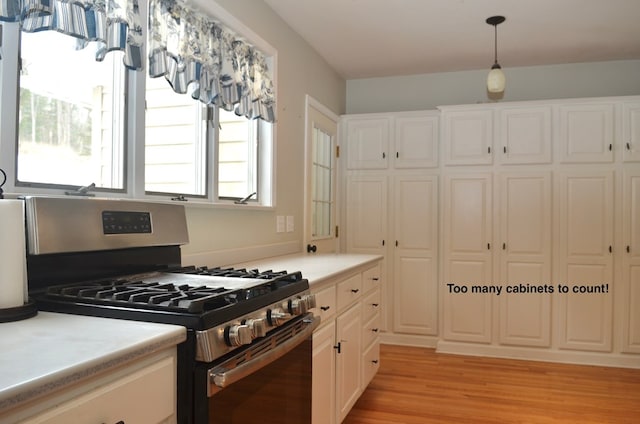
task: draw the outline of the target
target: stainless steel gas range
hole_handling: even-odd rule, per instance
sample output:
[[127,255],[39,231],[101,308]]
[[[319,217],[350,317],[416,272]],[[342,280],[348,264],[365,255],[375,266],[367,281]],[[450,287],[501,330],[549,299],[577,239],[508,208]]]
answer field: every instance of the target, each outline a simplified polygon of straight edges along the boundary
[[308,310],[315,307],[315,299],[309,291],[308,281],[298,272],[187,266],[181,264],[180,246],[189,242],[184,205],[101,199],[26,197],[26,202],[29,294],[40,310],[132,320],[182,325],[187,328],[187,341],[178,346],[178,422],[187,424],[220,423],[310,423],[311,410],[311,335],[319,320]]

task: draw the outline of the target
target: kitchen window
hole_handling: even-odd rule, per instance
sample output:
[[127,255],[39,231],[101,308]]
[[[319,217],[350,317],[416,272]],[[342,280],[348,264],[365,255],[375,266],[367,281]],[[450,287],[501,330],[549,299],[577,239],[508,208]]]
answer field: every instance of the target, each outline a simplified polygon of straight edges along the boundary
[[53,31],[31,33],[21,32],[20,55],[18,137],[16,186],[70,187],[93,184],[98,188],[123,191],[125,179],[125,162],[123,137],[125,112],[124,101],[125,71],[119,54],[115,53],[106,56],[104,61],[98,62],[91,46],[76,50],[76,38]]
[[[83,35],[77,37],[51,30],[27,31],[25,22],[15,23],[1,15],[2,41],[0,49],[0,166],[8,175],[3,191],[15,194],[87,194],[88,189],[104,197],[151,198],[162,200],[181,200],[201,203],[269,207],[273,205],[274,125],[275,93],[269,74],[275,75],[275,50],[217,6],[206,6],[212,17],[220,13],[231,27],[241,28],[243,40],[253,40],[250,46],[241,40],[225,46],[227,54],[232,47],[236,58],[255,60],[252,67],[242,67],[243,73],[232,69],[230,60],[222,61],[222,86],[214,79],[186,79],[185,85],[179,85],[174,77],[181,81],[180,67],[173,69],[171,51],[162,56],[154,49],[154,60],[139,56],[134,45],[127,45],[131,50],[108,52]],[[146,30],[132,23],[132,37],[115,37],[116,41],[144,39]],[[140,7],[140,23],[149,19],[148,7]],[[198,69],[187,54],[184,58],[188,70]],[[78,31],[87,29],[74,20],[66,23]],[[161,60],[170,67],[163,71],[157,67]],[[226,43],[238,36],[226,32]],[[53,25],[63,24],[54,18]]]

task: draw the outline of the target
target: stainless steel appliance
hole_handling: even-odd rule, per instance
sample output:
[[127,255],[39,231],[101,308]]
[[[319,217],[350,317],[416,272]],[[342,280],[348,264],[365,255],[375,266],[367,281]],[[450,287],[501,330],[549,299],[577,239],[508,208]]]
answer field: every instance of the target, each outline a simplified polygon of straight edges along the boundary
[[319,320],[307,311],[315,306],[315,299],[300,272],[181,266],[180,246],[189,242],[184,206],[178,205],[116,200],[26,197],[26,203],[29,294],[41,310],[124,319],[183,325],[187,328],[187,341],[178,346],[178,422],[186,424],[249,423],[305,423],[311,420],[311,335]]

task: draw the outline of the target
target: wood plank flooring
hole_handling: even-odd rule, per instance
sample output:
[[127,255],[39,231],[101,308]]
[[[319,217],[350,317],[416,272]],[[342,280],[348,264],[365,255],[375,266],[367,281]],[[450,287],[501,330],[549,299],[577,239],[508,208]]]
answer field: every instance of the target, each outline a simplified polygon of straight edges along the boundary
[[502,423],[567,423],[596,424],[640,423],[640,370],[577,365],[439,354],[432,349],[398,346],[382,345],[380,370],[343,423],[350,424]]

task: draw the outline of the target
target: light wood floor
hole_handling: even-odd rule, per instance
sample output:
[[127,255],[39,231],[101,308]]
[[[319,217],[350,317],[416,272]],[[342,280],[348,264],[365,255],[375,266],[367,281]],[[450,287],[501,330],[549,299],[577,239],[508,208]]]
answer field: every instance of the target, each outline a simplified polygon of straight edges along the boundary
[[439,354],[432,349],[381,345],[381,365],[379,371],[345,420],[344,424],[502,423],[566,423],[595,424],[640,423],[640,370],[588,366]]

